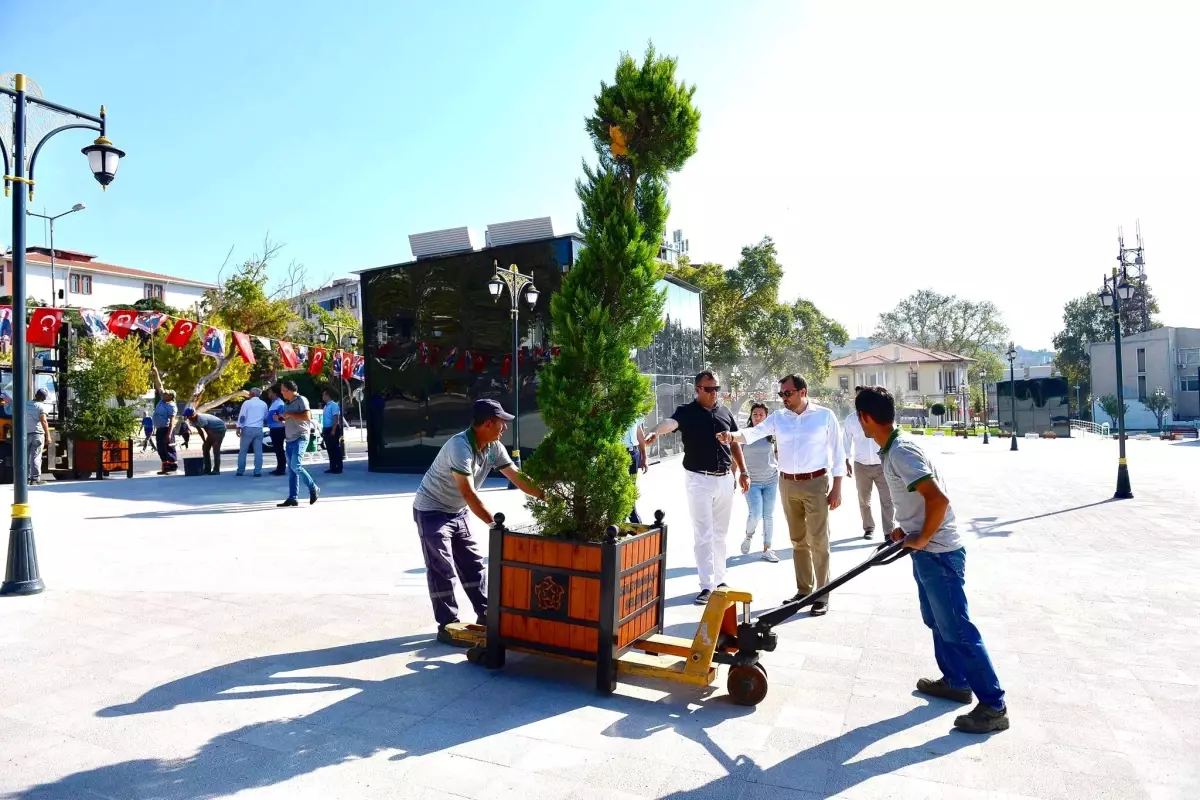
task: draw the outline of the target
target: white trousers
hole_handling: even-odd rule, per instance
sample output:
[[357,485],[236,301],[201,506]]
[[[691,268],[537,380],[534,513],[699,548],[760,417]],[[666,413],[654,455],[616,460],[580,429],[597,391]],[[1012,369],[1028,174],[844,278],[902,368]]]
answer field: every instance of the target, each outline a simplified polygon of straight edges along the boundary
[[685,471],[685,488],[694,531],[694,549],[701,590],[711,590],[725,581],[726,559],[726,540],[733,503],[735,482],[731,473],[720,477]]

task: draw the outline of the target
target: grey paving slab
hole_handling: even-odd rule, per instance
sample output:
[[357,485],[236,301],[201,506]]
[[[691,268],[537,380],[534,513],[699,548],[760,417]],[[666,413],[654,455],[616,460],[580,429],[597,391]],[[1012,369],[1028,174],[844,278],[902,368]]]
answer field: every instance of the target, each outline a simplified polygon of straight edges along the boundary
[[[0,798],[499,798],[522,797],[812,800],[816,798],[1167,799],[1200,797],[1200,770],[1193,745],[1200,733],[1200,484],[1200,446],[1130,442],[1135,500],[1112,503],[1116,449],[1101,441],[1022,441],[1020,451],[956,440],[930,442],[967,537],[970,605],[1008,692],[1013,728],[983,740],[952,731],[952,719],[963,707],[914,695],[915,678],[936,670],[907,564],[872,571],[838,591],[826,618],[798,618],[781,627],[779,649],[767,656],[771,692],[755,710],[730,705],[721,684],[702,690],[642,679],[624,682],[613,697],[596,696],[587,669],[514,654],[503,672],[487,672],[434,640],[419,547],[409,521],[414,477],[368,474],[360,457],[328,480],[317,506],[275,510],[282,482],[263,479],[155,477],[41,486],[32,499],[46,594],[0,600]],[[697,588],[679,464],[664,464],[642,478],[643,512],[659,504],[672,527],[668,560],[668,629],[689,636],[701,612],[689,603]],[[751,590],[761,608],[794,592],[789,558],[773,565],[731,550],[730,583]],[[866,557],[854,506],[831,514],[835,573]],[[519,498],[497,483],[484,491],[485,502],[519,520],[526,516]],[[734,530],[746,509],[737,501]]]

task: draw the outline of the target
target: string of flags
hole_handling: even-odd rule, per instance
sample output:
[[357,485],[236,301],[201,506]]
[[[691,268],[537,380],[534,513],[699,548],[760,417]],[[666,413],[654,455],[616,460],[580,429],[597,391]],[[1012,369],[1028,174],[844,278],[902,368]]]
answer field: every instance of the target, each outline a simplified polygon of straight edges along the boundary
[[[307,363],[307,373],[315,376],[320,374],[329,359],[333,374],[347,380],[365,380],[365,360],[362,355],[338,349],[331,354],[325,348],[300,345],[290,342],[202,325],[192,320],[171,317],[163,312],[117,309],[106,318],[103,313],[94,309],[78,308],[86,333],[95,338],[114,336],[123,340],[132,332],[139,331],[151,337],[170,322],[164,342],[181,349],[187,346],[197,331],[202,331],[201,354],[219,359],[227,356],[226,339],[228,334],[237,353],[246,364],[256,364],[253,346],[255,340],[268,352],[276,345],[285,369],[294,370]],[[55,347],[65,308],[33,308],[27,327],[27,341],[30,346]],[[11,340],[13,323],[11,306],[0,306],[0,340]]]

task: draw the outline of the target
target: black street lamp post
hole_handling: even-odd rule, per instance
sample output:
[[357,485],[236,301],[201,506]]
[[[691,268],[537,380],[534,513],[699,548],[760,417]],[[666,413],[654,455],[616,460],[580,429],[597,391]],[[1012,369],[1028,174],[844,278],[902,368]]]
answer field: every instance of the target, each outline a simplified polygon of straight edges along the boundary
[[1100,299],[1103,306],[1112,309],[1114,320],[1114,339],[1117,393],[1119,455],[1117,485],[1114,497],[1118,499],[1128,499],[1133,497],[1127,464],[1125,448],[1124,399],[1121,322],[1120,312],[1122,303],[1129,300],[1133,294],[1133,286],[1129,283],[1127,273],[1113,268],[1111,277],[1104,278]]
[[511,304],[512,334],[512,350],[511,363],[512,371],[513,417],[512,457],[517,469],[521,469],[520,442],[520,420],[519,397],[520,392],[519,355],[520,340],[519,331],[519,321],[520,301],[523,295],[531,310],[535,307],[539,294],[532,275],[523,275],[515,264],[506,269],[498,267],[498,262],[494,262],[494,274],[488,283],[488,289],[494,300],[498,301],[504,290],[508,288]]
[[[95,130],[99,133],[93,144],[82,149],[96,180],[105,188],[114,179],[120,158],[126,154],[113,146],[106,136],[106,114],[102,105],[99,116],[94,116],[45,100],[39,87],[22,74],[0,78],[0,94],[6,96],[0,102],[0,159],[3,165],[4,194],[8,196],[11,184],[18,184],[12,206],[12,332],[13,416],[12,420],[13,500],[5,576],[0,588],[0,595],[28,595],[45,590],[38,566],[32,520],[28,499],[28,436],[30,432],[23,405],[29,400],[26,291],[26,242],[27,202],[33,199],[37,158],[43,146],[56,134],[71,129]],[[32,152],[27,157],[26,144],[32,145]],[[11,131],[3,124],[11,118]],[[26,117],[32,112],[32,124]]]
[[1018,446],[1017,438],[1018,436],[1018,429],[1015,408],[1015,371],[1014,366],[1017,355],[1015,344],[1011,343],[1005,355],[1010,364],[1010,405],[1012,412],[1012,427],[1010,451],[1018,451]]
[[[331,339],[344,351],[343,358],[352,353],[358,342],[358,336],[354,331],[354,327],[337,323],[319,323],[321,328],[317,337],[322,344],[328,344]],[[345,373],[337,374],[339,390],[339,411],[341,422],[341,428],[338,438],[339,445],[344,447],[344,438],[346,417],[345,396],[346,380],[341,376]]]
[[988,430],[989,426],[988,411],[988,402],[986,392],[986,369],[980,369],[979,373],[982,398],[981,403],[984,425],[983,444],[989,444],[989,437]]

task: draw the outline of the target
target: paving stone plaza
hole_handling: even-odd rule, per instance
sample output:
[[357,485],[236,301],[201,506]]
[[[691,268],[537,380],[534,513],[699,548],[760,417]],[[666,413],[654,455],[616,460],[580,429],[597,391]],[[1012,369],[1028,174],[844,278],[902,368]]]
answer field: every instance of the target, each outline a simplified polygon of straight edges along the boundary
[[[284,479],[171,477],[50,484],[31,493],[45,593],[31,598],[0,598],[0,797],[24,800],[119,798],[626,798],[814,800],[818,798],[1200,798],[1200,469],[1200,445],[1131,441],[1129,455],[1135,500],[1113,502],[1117,443],[1098,440],[1021,441],[1017,454],[1006,443],[938,439],[929,441],[968,542],[968,597],[1008,694],[1012,729],[983,739],[951,731],[959,706],[915,694],[915,680],[937,672],[908,562],[869,571],[836,594],[825,618],[799,617],[779,628],[779,650],[766,656],[771,691],[756,709],[731,704],[720,681],[708,690],[626,678],[612,698],[594,694],[592,672],[581,666],[514,654],[498,673],[466,662],[463,651],[436,643],[410,504],[417,477],[369,474],[361,457],[327,481],[317,506],[277,510]],[[667,632],[691,637],[701,610],[690,604],[697,588],[680,464],[656,465],[642,480],[642,513],[662,507],[670,524]],[[737,500],[730,534],[731,584],[754,592],[758,608],[774,605],[795,591],[788,550],[777,565],[736,554],[746,505]],[[851,492],[831,519],[835,574],[869,554]],[[481,495],[490,507],[522,520],[521,499],[500,481]],[[777,511],[776,545],[788,542],[781,512]]]

